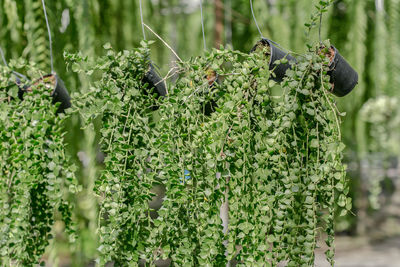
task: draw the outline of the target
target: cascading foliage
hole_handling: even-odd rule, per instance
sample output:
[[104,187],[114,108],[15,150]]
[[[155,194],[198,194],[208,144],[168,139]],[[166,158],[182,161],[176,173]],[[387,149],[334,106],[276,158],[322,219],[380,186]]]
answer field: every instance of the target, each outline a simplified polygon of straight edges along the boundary
[[[101,200],[99,233],[101,242],[99,250],[102,255],[102,264],[113,259],[122,263],[139,260],[138,250],[144,250],[151,228],[151,224],[148,213],[149,209],[147,203],[151,198],[150,190],[154,181],[155,174],[152,170],[152,163],[148,160],[156,156],[157,150],[147,150],[149,144],[154,143],[153,136],[151,106],[155,104],[152,94],[144,95],[145,88],[141,84],[146,67],[147,49],[142,48],[137,51],[131,52],[126,51],[118,53],[108,50],[107,56],[101,59],[89,72],[97,69],[103,71],[102,77],[87,94],[77,97],[74,105],[83,117],[84,124],[88,125],[95,118],[101,115],[101,149],[105,154],[104,169],[100,177],[96,182],[95,190]],[[68,55],[68,59],[74,62],[74,69],[78,68],[77,63],[83,59],[78,56]]]
[[0,67],[0,228],[0,266],[31,266],[39,262],[52,236],[51,232],[53,224],[56,219],[64,221],[68,239],[73,242],[75,237],[72,219],[72,209],[68,197],[68,193],[75,193],[77,190],[74,172],[76,168],[69,163],[65,150],[63,124],[67,116],[63,114],[56,115],[57,105],[52,104],[51,89],[46,82],[38,83],[34,85],[26,84],[20,84],[20,86],[29,86],[29,92],[24,93],[22,101],[18,95],[19,89],[9,68]]
[[[79,55],[66,56],[75,70],[101,76],[87,94],[74,96],[75,106],[82,116],[85,125],[101,125],[101,147],[105,154],[104,167],[95,189],[101,201],[98,231],[100,238],[100,264],[113,260],[119,267],[128,263],[135,267],[139,261],[152,267],[158,259],[169,259],[173,266],[223,266],[229,261],[235,261],[241,266],[274,266],[285,260],[289,266],[313,266],[315,249],[321,233],[326,235],[327,258],[333,266],[334,212],[335,202],[342,208],[341,216],[351,207],[351,201],[346,197],[348,190],[344,178],[344,167],[341,162],[343,146],[340,140],[340,115],[329,92],[331,88],[327,74],[329,60],[324,56],[327,51],[316,49],[299,59],[299,64],[293,65],[282,84],[277,84],[269,79],[268,60],[264,53],[245,54],[229,50],[213,50],[205,56],[178,63],[176,68],[177,80],[170,88],[167,96],[158,98],[149,85],[142,81],[149,67],[147,42],[140,49],[116,53],[107,45],[107,55],[92,64]],[[151,216],[149,202],[153,195],[151,189],[160,185],[165,187],[164,201],[156,216]],[[227,232],[223,232],[220,207],[226,200],[229,205]]]
[[[382,95],[396,96],[400,82],[398,74],[400,67],[398,59],[400,31],[400,9],[399,0],[376,1],[354,0],[336,0],[324,15],[323,19],[322,38],[330,38],[335,46],[360,75],[359,85],[349,96],[337,100],[343,110],[347,112],[346,120],[342,126],[343,140],[346,144],[348,152],[357,154],[350,159],[353,165],[366,157],[374,141],[370,137],[369,128],[363,121],[359,112],[362,106],[369,98]],[[138,1],[122,0],[59,0],[46,2],[53,39],[53,51],[55,68],[70,88],[82,92],[87,88],[86,75],[78,76],[67,74],[62,56],[64,50],[71,51],[81,51],[86,55],[92,57],[102,55],[101,45],[108,41],[118,50],[136,47],[142,37]],[[4,50],[7,60],[21,56],[28,58],[42,69],[49,68],[49,48],[43,11],[40,0],[0,0],[0,45]],[[203,53],[199,5],[187,5],[187,1],[165,0],[163,1],[143,1],[144,21],[177,50],[178,54],[183,58]],[[269,37],[293,51],[302,52],[306,41],[303,24],[309,17],[310,9],[313,4],[319,4],[319,0],[293,0],[289,1],[253,1],[255,16],[264,35]],[[258,36],[258,32],[252,18],[249,1],[224,1],[226,43],[241,51],[248,51]],[[73,141],[67,151],[74,155],[81,150],[92,159],[96,157],[93,141],[94,132],[86,131],[83,138],[79,130],[70,130],[68,134]],[[80,195],[91,197],[90,193],[95,176],[95,160],[91,160],[78,176],[85,192]],[[83,218],[80,225],[94,225],[96,216],[95,203],[85,206],[81,196],[77,201],[78,207],[76,216]],[[209,47],[213,42],[214,2],[204,1],[205,36]],[[152,50],[152,58],[167,72],[172,55],[159,41],[157,48]],[[347,218],[347,222],[337,229],[341,231],[354,229],[353,219]],[[85,248],[85,259],[89,259],[95,251]],[[363,208],[356,205],[353,212],[359,213]],[[357,221],[362,225],[365,221],[359,215]],[[311,33],[313,39],[317,39],[318,31]],[[358,185],[354,185],[354,192],[359,191]],[[94,233],[91,228],[82,230]],[[351,180],[358,181],[357,175]],[[356,193],[353,197],[362,197]]]

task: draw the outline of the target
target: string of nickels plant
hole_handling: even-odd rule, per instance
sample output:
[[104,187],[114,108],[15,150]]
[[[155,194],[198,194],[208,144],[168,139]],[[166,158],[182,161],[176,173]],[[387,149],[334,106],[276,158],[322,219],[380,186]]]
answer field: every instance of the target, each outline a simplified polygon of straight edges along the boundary
[[[337,113],[333,106],[332,105],[331,100],[330,102],[326,93],[326,90],[324,86],[323,79],[323,75],[321,74],[321,83],[324,95],[334,115],[338,132],[339,138],[341,141],[341,132],[340,123],[338,118]],[[323,69],[321,65],[321,73],[323,72]]]
[[[148,55],[147,43],[142,47],[128,55],[108,51],[108,61],[113,62],[111,70],[107,70],[100,83],[96,85],[94,98],[80,99],[79,107],[92,106],[91,110],[81,109],[84,118],[92,118],[92,112],[103,113],[102,143],[106,154],[104,173],[96,187],[96,191],[105,193],[99,227],[102,245],[99,249],[103,263],[108,257],[120,264],[129,259],[142,257],[148,265],[159,259],[169,258],[174,265],[204,266],[208,265],[223,266],[234,257],[240,264],[261,266],[267,262],[273,265],[285,259],[291,266],[306,265],[314,261],[317,231],[322,228],[328,235],[328,246],[332,247],[333,189],[337,185],[332,168],[341,168],[341,153],[334,114],[328,103],[332,99],[323,92],[327,82],[326,74],[319,69],[322,61],[316,52],[308,53],[292,70],[288,70],[284,83],[280,84],[286,93],[277,97],[272,97],[269,69],[264,67],[265,57],[263,53],[244,54],[227,50],[213,50],[209,55],[195,58],[183,63],[181,72],[170,95],[156,102],[160,121],[150,123],[145,108],[153,105],[151,95],[142,95],[135,90],[142,87],[141,80],[145,70],[144,55]],[[158,218],[151,218],[148,213],[149,188],[155,184],[166,187],[163,205],[157,212]],[[225,201],[224,192],[229,186],[229,225],[226,235],[222,231],[219,207]],[[209,85],[205,82],[204,73],[210,66],[225,78],[214,85],[209,94],[204,95]],[[215,101],[216,109],[209,116],[202,113],[204,101]],[[319,213],[328,208],[328,224],[320,229]],[[122,104],[119,93],[128,83],[133,85]],[[340,193],[340,205],[346,205],[345,195]],[[119,65],[136,67],[121,70]],[[326,257],[331,261],[333,252],[329,252]],[[228,68],[223,62],[231,62]],[[190,172],[187,179],[185,169]]]
[[[7,216],[9,228],[2,228],[0,234],[3,238],[1,249],[3,263],[9,261],[14,265],[29,266],[39,263],[51,237],[50,232],[56,218],[60,215],[65,224],[65,233],[71,244],[76,238],[72,213],[72,205],[68,200],[66,192],[73,194],[78,191],[74,165],[70,163],[69,159],[64,152],[63,123],[68,116],[56,116],[57,104],[53,105],[50,90],[42,90],[45,85],[42,83],[31,86],[31,92],[24,94],[24,101],[20,101],[18,95],[18,85],[4,88],[0,86],[0,99],[4,96],[8,96],[12,99],[7,102],[0,102],[0,113],[6,112],[7,120],[0,121],[0,158],[7,159],[0,162],[0,172],[10,178],[0,182],[0,206],[10,208],[0,210],[0,222]],[[0,75],[0,84],[12,84],[12,76],[5,77]],[[30,70],[36,73],[41,73],[30,66]],[[20,67],[25,70],[29,67],[25,65]]]
[[[317,22],[319,25],[318,30],[319,40],[320,46],[322,43],[321,29],[322,27],[322,17],[324,12],[327,12],[328,8],[333,2],[335,0],[321,0],[323,1],[319,1],[319,3],[316,7],[318,11],[312,14],[310,22],[304,24],[307,28],[308,30],[306,34],[307,40],[309,40],[311,30],[317,25]],[[311,49],[312,47],[311,45],[307,43],[308,48]]]
[[[115,63],[110,65],[108,69],[102,69],[103,74],[90,93],[75,98],[75,104],[84,119],[85,125],[92,123],[92,118],[101,117],[104,126],[101,132],[100,144],[106,156],[104,161],[105,167],[95,187],[97,194],[102,197],[98,226],[99,234],[101,238],[100,255],[100,263],[104,264],[108,261],[113,260],[120,265],[144,255],[148,258],[155,252],[154,246],[147,242],[151,233],[151,222],[148,215],[149,209],[147,201],[153,196],[150,192],[151,185],[155,182],[155,173],[162,167],[161,163],[154,166],[148,160],[155,161],[158,157],[147,154],[151,151],[157,151],[153,148],[148,150],[144,148],[153,145],[154,136],[153,127],[149,125],[151,118],[151,108],[154,104],[153,93],[145,94],[143,90],[151,90],[142,83],[148,63],[148,42],[142,42],[146,46],[135,51],[114,52],[110,46],[106,46],[108,55],[88,67],[94,70],[101,68],[101,61],[106,59]],[[132,234],[138,235],[138,241],[135,246],[130,238]],[[102,109],[85,110],[84,106],[101,107],[107,107]],[[130,90],[125,90],[127,84],[130,84]],[[127,75],[120,76],[121,72]],[[76,56],[71,56],[74,61]]]

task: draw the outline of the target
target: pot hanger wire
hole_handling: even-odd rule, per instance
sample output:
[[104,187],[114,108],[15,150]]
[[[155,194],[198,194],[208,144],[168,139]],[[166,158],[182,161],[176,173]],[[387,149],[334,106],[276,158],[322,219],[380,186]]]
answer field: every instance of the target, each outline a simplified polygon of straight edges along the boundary
[[170,50],[180,62],[184,62],[182,60],[172,48],[172,47],[168,45],[168,43],[164,40],[155,32],[146,24],[142,24],[151,32],[169,49],[170,49]]
[[46,9],[45,2],[46,1],[42,0],[43,11],[45,16],[46,23],[48,34],[49,41],[50,55],[51,73],[54,73],[53,62],[52,42],[51,33],[49,24]]
[[253,7],[252,0],[249,0],[250,4],[251,12],[255,23],[259,33],[262,39],[264,38],[264,37],[257,22],[254,12]]
[[0,48],[0,52],[1,58],[5,66],[8,67],[8,65],[4,55],[4,53],[1,47]]
[[205,33],[204,24],[203,9],[202,0],[200,0],[200,4],[201,18],[202,33],[203,39],[203,44],[204,50],[207,50],[206,45]]
[[[319,39],[320,46],[323,46],[322,36],[321,32],[323,20],[323,9],[320,10],[319,19],[319,27],[318,31]],[[327,4],[328,5],[324,7],[327,8],[335,1],[328,1]]]
[[139,0],[140,13],[141,21],[143,36],[144,40],[146,40],[145,31],[144,27],[145,27],[151,32],[171,51],[180,62],[184,62],[182,60],[172,48],[168,45],[166,41],[165,41],[155,32],[147,25],[144,22],[143,15],[142,4],[142,0]]
[[322,15],[323,15],[321,11],[320,15],[319,28],[319,40],[321,46],[322,44],[321,32],[322,24]]
[[[251,14],[252,12],[253,19],[255,23],[261,38],[263,39],[267,39],[263,35],[256,19],[254,11],[253,6],[252,0],[249,0],[250,4]],[[278,43],[275,42],[275,41],[268,39],[269,43],[270,42],[277,46],[288,53],[298,54],[291,51],[283,47]]]
[[141,23],[142,29],[143,39],[146,40],[146,38],[144,26],[143,14],[142,5],[142,0],[139,0],[139,4],[140,12]]
[[230,46],[233,50],[232,37],[232,4],[231,0],[225,0],[224,4],[225,8],[225,21],[224,21],[226,26],[225,27],[225,33],[226,43],[226,47]]
[[[14,71],[11,72],[16,76],[21,78],[27,81],[30,81],[26,76],[18,72]],[[5,58],[4,53],[1,47],[0,48],[0,55],[3,62],[6,67],[9,67]]]

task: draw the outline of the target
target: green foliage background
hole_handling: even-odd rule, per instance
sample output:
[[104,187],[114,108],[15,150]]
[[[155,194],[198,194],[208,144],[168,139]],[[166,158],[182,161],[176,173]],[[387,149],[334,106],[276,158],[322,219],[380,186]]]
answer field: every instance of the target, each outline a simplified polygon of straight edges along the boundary
[[[342,128],[342,136],[347,148],[348,159],[356,163],[378,149],[377,145],[370,141],[374,140],[373,124],[368,121],[360,110],[369,99],[384,95],[397,98],[400,85],[400,62],[398,58],[400,51],[400,0],[338,0],[324,15],[322,31],[322,39],[329,39],[358,72],[360,77],[359,84],[351,94],[342,99],[337,99],[341,111],[347,112]],[[89,81],[85,74],[73,74],[67,71],[63,55],[64,51],[73,52],[81,51],[84,56],[97,57],[104,54],[103,44],[109,42],[115,50],[131,49],[138,46],[143,37],[140,22],[138,1],[118,0],[60,0],[46,2],[53,38],[55,70],[65,82],[70,92],[84,92],[88,90]],[[49,47],[43,13],[40,0],[0,0],[0,45],[3,49],[7,60],[22,57],[34,62],[38,68],[50,72]],[[75,248],[74,261],[77,266],[92,258],[98,245],[94,233],[98,216],[96,199],[89,194],[93,189],[98,165],[98,141],[94,129],[88,128],[81,131],[79,118],[73,117],[68,122],[69,133],[66,137],[70,154],[74,161],[81,167],[77,177],[83,189],[76,201],[76,215],[81,219],[77,234],[85,236]],[[181,58],[185,59],[204,54],[198,5],[188,1],[168,0],[160,1],[143,1],[144,21],[171,45]],[[296,52],[303,53],[305,49],[306,37],[304,23],[308,21],[313,6],[318,1],[302,0],[254,0],[255,14],[264,36],[276,41],[284,47]],[[224,0],[224,43],[247,53],[259,38],[258,32],[252,19],[248,1]],[[160,67],[162,75],[166,75],[176,58],[147,30],[146,36],[157,41],[151,48],[151,58]],[[206,43],[209,48],[214,44],[215,7],[213,1],[203,1],[204,5]],[[50,257],[65,249],[61,242],[51,247],[49,253]],[[351,218],[342,224],[342,230],[353,228],[358,224]],[[357,197],[359,183],[355,175],[352,194]],[[63,12],[65,20],[69,16],[69,24],[64,28],[62,22]],[[318,40],[317,32],[313,30],[310,39]],[[358,213],[356,204],[354,212]]]

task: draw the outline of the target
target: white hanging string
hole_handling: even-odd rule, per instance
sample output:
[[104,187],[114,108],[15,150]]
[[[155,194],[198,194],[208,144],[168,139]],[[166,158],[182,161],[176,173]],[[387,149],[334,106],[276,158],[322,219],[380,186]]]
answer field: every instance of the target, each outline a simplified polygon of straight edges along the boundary
[[230,45],[233,49],[232,44],[232,5],[231,0],[225,0],[225,27],[226,41],[227,45]]
[[206,50],[206,42],[205,35],[204,24],[203,11],[202,4],[202,0],[200,0],[200,4],[201,18],[202,33],[203,37],[203,42],[204,50]]
[[2,48],[0,46],[0,54],[3,62],[6,67],[8,67],[8,65],[3,52]]
[[321,47],[322,45],[322,39],[321,35],[322,21],[322,15],[323,15],[321,11],[320,15],[319,28],[319,40]]
[[248,0],[250,1],[250,6],[252,15],[257,28],[262,39],[263,38],[264,38],[262,33],[257,22],[254,12],[253,7],[252,0]]
[[[4,53],[1,47],[0,48],[0,55],[3,62],[6,67],[8,67],[8,65],[4,55]],[[28,81],[30,81],[27,77],[15,71],[12,71],[13,74],[19,77]]]
[[182,60],[177,54],[171,47],[172,46],[169,46],[167,42],[162,39],[158,34],[151,29],[148,25],[144,24],[143,25],[150,31],[161,41],[162,41],[165,46],[170,49],[170,50],[180,62],[184,62]]
[[[253,0],[249,0],[250,4],[251,12],[255,23],[259,33],[261,37],[262,38],[264,39],[265,38],[262,33],[256,19],[253,8],[252,1]],[[284,48],[279,44],[273,41],[274,40],[269,40],[269,41],[277,46],[283,50],[287,52],[289,52],[288,50]]]
[[146,39],[146,38],[144,26],[143,14],[142,5],[142,0],[139,0],[140,14],[141,22],[143,37],[145,41]]
[[51,69],[51,73],[54,73],[53,62],[52,44],[51,33],[49,24],[47,14],[44,0],[42,0],[42,4],[45,17],[47,29],[48,31],[49,42],[50,48],[50,57]]
[[384,9],[384,0],[375,0],[375,4],[377,12],[378,11],[383,11]]

